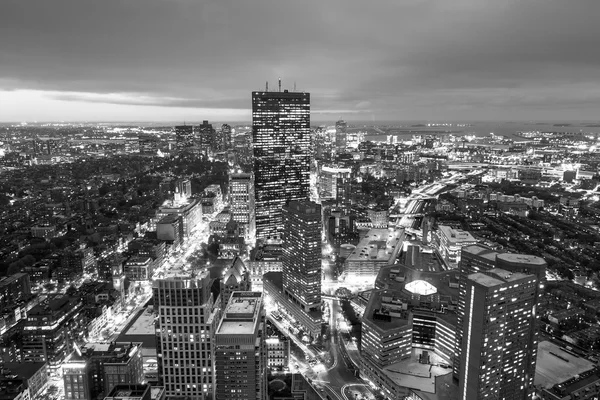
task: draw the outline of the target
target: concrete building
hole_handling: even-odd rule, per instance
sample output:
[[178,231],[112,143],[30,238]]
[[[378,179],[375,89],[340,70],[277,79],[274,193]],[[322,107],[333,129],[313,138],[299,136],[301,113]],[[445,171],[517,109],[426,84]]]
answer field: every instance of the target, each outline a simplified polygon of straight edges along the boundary
[[290,350],[290,340],[286,337],[271,337],[266,339],[267,359],[267,365],[269,369],[281,370],[289,366]]
[[157,324],[157,351],[159,366],[159,374],[163,379],[167,397],[188,397],[192,400],[204,400],[214,398],[215,381],[214,372],[214,347],[213,343],[215,328],[218,321],[218,306],[215,310],[213,296],[210,290],[210,277],[208,271],[200,274],[173,270],[163,279],[154,281],[153,286],[154,303],[158,317]]
[[187,199],[182,197],[177,200],[179,201],[171,200],[165,201],[162,206],[159,207],[157,214],[158,220],[168,215],[173,215],[181,217],[183,229],[183,234],[185,238],[189,237],[192,232],[202,219],[202,207],[199,199]]
[[269,272],[282,272],[283,269],[282,264],[283,249],[278,245],[265,245],[267,246],[258,247],[252,250],[250,255],[250,259],[248,262],[248,268],[250,272],[250,279],[252,291],[263,292],[263,275]]
[[307,201],[292,201],[283,208],[284,235],[283,240],[283,287],[285,295],[306,311],[312,311],[319,310],[321,305],[321,208],[318,204]]
[[477,240],[468,232],[453,228],[444,225],[440,225],[437,231],[433,232],[434,243],[441,257],[450,267],[455,268],[457,267],[460,260],[461,250],[463,247],[473,245],[477,243]]
[[47,299],[29,310],[23,331],[21,351],[23,362],[47,362],[49,372],[54,372],[72,351],[76,333],[83,324],[83,318],[81,314],[82,304],[79,300],[58,296]]
[[9,276],[0,278],[0,310],[3,310],[10,306],[21,302],[27,300],[31,297],[31,287],[29,275],[26,273],[18,273]]
[[382,266],[390,265],[394,263],[403,246],[405,238],[405,234],[403,229],[370,229],[363,239],[359,243],[346,260],[344,264],[344,271],[341,278],[347,282],[352,283],[363,282],[368,278],[372,278],[376,276]]
[[254,242],[256,233],[255,218],[255,204],[254,181],[252,174],[238,173],[229,175],[229,194],[231,211],[233,218],[240,226],[241,233],[248,242]]
[[225,274],[220,282],[220,295],[221,305],[220,303],[221,310],[225,310],[232,293],[238,291],[250,291],[250,281],[249,272],[241,258],[236,257],[232,262],[228,270],[226,270]]
[[147,384],[119,384],[112,389],[104,399],[105,400],[165,400],[166,397],[164,387],[156,386],[151,386]]
[[66,399],[77,400],[83,393],[87,393],[87,398],[92,399],[105,395],[111,391],[116,385],[125,383],[132,384],[142,383],[144,379],[142,353],[142,343],[137,343],[112,342],[110,343],[88,343],[69,357],[63,366],[63,377]]
[[[454,378],[458,379],[460,374],[461,362],[460,354],[463,337],[463,327],[468,308],[466,303],[467,289],[467,280],[468,276],[474,273],[487,271],[497,267],[515,273],[533,274],[538,280],[538,282],[544,282],[545,278],[546,263],[544,259],[535,256],[506,253],[499,253],[481,245],[474,245],[462,248],[461,261],[459,264],[459,295],[457,309],[457,324],[454,363],[453,368]],[[539,287],[536,293],[536,302],[538,301],[539,291]]]
[[151,281],[155,267],[155,261],[150,257],[133,256],[129,258],[126,262],[124,266],[123,271],[126,277],[131,281]]
[[170,243],[174,246],[178,246],[183,243],[184,237],[184,232],[182,218],[177,215],[166,215],[157,222],[156,226],[157,238],[160,240]]
[[255,292],[233,292],[229,300],[215,334],[216,400],[267,400],[267,382],[265,334],[265,321],[262,294]]
[[46,363],[37,363],[3,363],[0,373],[0,399],[4,400],[4,396],[9,396],[13,399],[32,400],[37,399],[44,391],[47,387],[48,381],[48,372]]
[[539,283],[535,276],[495,268],[487,271],[468,275],[466,282],[466,306],[469,311],[465,313],[462,327],[463,331],[460,353],[461,365],[459,381],[460,400],[491,398],[529,399],[533,396],[537,345],[537,317],[536,312],[538,288]]

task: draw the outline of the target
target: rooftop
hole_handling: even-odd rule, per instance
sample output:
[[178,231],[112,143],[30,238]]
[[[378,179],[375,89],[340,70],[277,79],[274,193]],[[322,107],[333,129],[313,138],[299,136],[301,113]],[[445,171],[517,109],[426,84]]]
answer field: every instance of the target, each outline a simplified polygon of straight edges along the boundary
[[418,354],[421,350],[413,349],[411,357],[389,366],[383,369],[383,372],[398,385],[404,387],[427,393],[436,393],[436,378],[449,375],[451,376],[452,369],[443,368],[437,365],[444,363],[441,359],[437,362],[435,353],[431,352],[429,354],[433,359],[431,364],[421,364],[418,360]]
[[538,344],[538,350],[536,366],[536,371],[534,383],[537,387],[539,385],[545,388],[550,388],[555,385],[566,381],[573,377],[593,368],[596,365],[584,358],[574,355],[574,353],[568,352],[561,347],[549,341],[543,341]]
[[469,232],[457,229],[454,229],[449,226],[443,225],[439,225],[438,229],[450,242],[459,244],[462,243],[473,243],[477,241]]
[[226,334],[249,335],[255,332],[256,324],[260,323],[259,313],[262,307],[262,293],[256,292],[234,292],[226,307],[220,324],[217,330],[217,334]]
[[33,376],[42,368],[47,364],[44,362],[34,362],[28,363],[8,362],[3,364],[3,375],[17,375],[21,378],[25,379],[29,379]]
[[521,273],[507,271],[499,268],[495,268],[482,273],[475,273],[468,276],[469,279],[482,285],[487,287],[491,287],[504,284],[505,283],[512,282],[520,280],[529,276],[529,275]]
[[399,249],[402,245],[404,238],[404,230],[400,229],[384,228],[375,228],[370,230],[348,257],[346,261],[375,261],[388,262]]
[[543,258],[532,255],[517,254],[511,253],[502,253],[497,255],[497,259],[510,263],[518,263],[534,265],[541,266],[545,266],[546,262]]

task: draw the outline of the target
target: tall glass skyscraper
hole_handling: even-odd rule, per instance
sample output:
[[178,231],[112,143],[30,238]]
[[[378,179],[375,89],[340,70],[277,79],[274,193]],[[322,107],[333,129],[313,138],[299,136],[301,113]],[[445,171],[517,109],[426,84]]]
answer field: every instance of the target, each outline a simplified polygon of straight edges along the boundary
[[256,234],[257,239],[279,239],[283,229],[282,208],[289,200],[304,200],[309,198],[310,190],[310,93],[292,92],[285,90],[276,92],[252,92],[254,173],[255,180]]
[[283,210],[285,231],[283,237],[283,288],[287,297],[305,312],[320,310],[321,295],[321,205],[308,201],[291,201]]

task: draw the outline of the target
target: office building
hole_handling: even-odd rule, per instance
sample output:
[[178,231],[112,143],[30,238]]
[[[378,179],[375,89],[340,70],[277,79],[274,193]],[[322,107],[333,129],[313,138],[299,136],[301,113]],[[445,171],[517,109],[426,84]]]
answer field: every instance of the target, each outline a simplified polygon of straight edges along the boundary
[[167,397],[179,397],[194,400],[214,399],[214,350],[213,341],[216,324],[218,320],[218,308],[214,308],[213,296],[210,290],[210,277],[208,271],[200,274],[194,272],[188,273],[181,271],[170,270],[165,278],[153,282],[154,303],[158,318],[156,326],[157,330],[157,349],[159,373],[162,377]]
[[18,273],[6,277],[0,278],[0,310],[3,310],[8,307],[17,303],[28,300],[31,296],[31,287],[29,275],[26,273]]
[[216,400],[267,400],[267,373],[266,369],[265,322],[262,293],[254,292],[233,292],[215,334]]
[[248,266],[250,274],[251,287],[252,291],[261,292],[263,291],[263,275],[270,272],[282,272],[282,259],[283,251],[280,245],[266,245],[266,246],[254,248],[250,254],[250,259],[248,262]]
[[159,386],[151,386],[147,384],[119,384],[112,389],[103,400],[164,400],[166,397],[164,388]]
[[235,174],[230,174],[229,179],[229,193],[232,217],[239,225],[241,233],[248,242],[254,242],[255,238],[255,199],[254,180],[252,174],[240,173]]
[[[70,356],[63,365],[63,378],[66,394],[72,393],[67,399],[96,398],[101,394],[108,394],[117,384],[140,384],[144,381],[142,350],[142,343],[120,342],[111,342],[109,343],[87,343]],[[88,397],[80,397],[84,392]]]
[[48,373],[46,363],[4,363],[0,371],[0,399],[4,400],[7,397],[13,399],[33,400],[39,398],[47,387],[48,381]]
[[283,208],[284,235],[283,240],[283,288],[286,296],[304,311],[314,311],[320,309],[321,299],[321,208],[318,204],[308,201],[292,201]]
[[199,200],[194,198],[185,198],[182,196],[177,196],[177,198],[165,201],[159,208],[157,213],[157,217],[159,220],[165,216],[170,215],[175,215],[181,217],[181,220],[183,228],[183,234],[185,238],[189,237],[192,232],[201,221],[202,217],[202,206]]
[[176,143],[176,147],[179,152],[183,151],[184,149],[188,149],[194,146],[194,133],[193,126],[188,125],[175,126]]
[[26,362],[46,362],[50,372],[54,372],[66,357],[73,349],[76,333],[83,326],[83,317],[81,312],[82,304],[79,300],[61,296],[53,296],[32,308],[27,314],[27,320],[23,329],[22,346],[21,345],[22,360]]
[[537,348],[537,309],[538,279],[534,276],[495,268],[487,271],[468,275],[466,282],[466,311],[463,322],[463,334],[460,353],[461,365],[459,384],[460,399],[468,400],[489,398],[510,399],[531,399],[533,394]]
[[123,271],[126,277],[131,281],[150,281],[154,272],[155,264],[154,260],[150,257],[146,256],[131,256],[126,262],[124,266]]
[[267,357],[267,365],[269,369],[282,370],[289,366],[290,350],[290,339],[284,336],[279,337],[275,336],[276,337],[270,337],[266,339]]
[[[453,370],[454,378],[458,380],[461,367],[461,359],[460,354],[463,337],[463,329],[464,321],[467,311],[467,305],[466,301],[467,291],[467,277],[473,273],[484,272],[496,268],[500,268],[515,273],[533,274],[541,284],[545,279],[546,263],[544,259],[535,256],[509,253],[499,253],[481,245],[467,246],[462,248],[461,257],[461,261],[459,264],[459,292],[457,310],[457,326],[455,340],[455,352]],[[537,352],[537,345],[533,348],[534,354],[533,360]],[[536,302],[539,295],[539,286],[536,295]]]
[[443,260],[452,268],[456,268],[460,262],[461,248],[468,246],[475,245],[478,241],[468,232],[443,225],[439,225],[438,230],[433,232],[434,242]]
[[232,136],[233,128],[228,124],[222,124],[217,136],[217,147],[216,145],[218,151],[226,151],[232,148]]
[[346,138],[347,130],[347,124],[344,120],[340,120],[336,122],[335,129],[336,130],[335,135],[335,147],[337,155],[344,153],[346,151],[347,143],[347,136]]
[[334,165],[323,165],[319,174],[319,197],[322,199],[333,199],[338,200],[338,196],[339,192],[338,188],[338,184],[342,184],[350,179],[351,173],[351,168],[341,167]]
[[142,134],[138,136],[139,152],[142,155],[152,155],[156,156],[158,152],[160,143],[158,138],[154,135],[146,134]]
[[170,214],[162,217],[156,224],[157,239],[164,241],[171,244],[176,247],[183,243],[184,239],[184,229],[183,224],[182,217],[174,214]]
[[197,139],[200,150],[204,155],[212,154],[216,148],[216,134],[215,130],[212,125],[205,119],[202,124],[197,127],[198,131]]
[[284,91],[275,92],[252,92],[253,139],[256,217],[256,239],[279,239],[283,229],[282,208],[288,201],[309,199],[310,188],[310,93]]

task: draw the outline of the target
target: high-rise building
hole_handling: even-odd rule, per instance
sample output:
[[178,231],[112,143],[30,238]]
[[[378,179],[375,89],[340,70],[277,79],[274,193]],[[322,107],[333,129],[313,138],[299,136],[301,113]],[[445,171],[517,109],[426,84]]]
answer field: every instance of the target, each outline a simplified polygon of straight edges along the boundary
[[194,137],[193,126],[189,125],[181,125],[175,127],[176,143],[177,151],[181,151],[186,148],[194,147]]
[[256,205],[256,239],[279,239],[283,229],[282,208],[288,201],[309,199],[310,190],[310,94],[302,92],[290,92],[286,90],[277,92],[252,92],[254,169]]
[[308,201],[291,201],[283,208],[284,224],[283,253],[283,286],[286,296],[301,307],[305,311],[319,310],[321,301],[321,258],[322,254],[321,243],[321,205]]
[[338,155],[346,151],[347,143],[347,139],[346,135],[347,129],[347,124],[344,120],[340,120],[336,122],[335,129],[336,129],[335,138],[335,145],[336,151]]
[[159,148],[159,139],[155,135],[145,134],[140,134],[138,138],[139,149],[139,153],[143,155],[157,155]]
[[212,125],[205,119],[202,124],[198,126],[198,142],[201,152],[206,155],[215,151],[216,147],[216,134],[215,130]]
[[217,142],[217,149],[220,151],[225,151],[229,150],[232,146],[232,132],[233,130],[231,126],[227,124],[223,124],[220,129],[218,133]]
[[[457,312],[457,324],[455,340],[455,352],[453,370],[454,378],[458,379],[460,374],[461,366],[461,345],[463,338],[463,329],[464,321],[468,313],[468,307],[466,302],[467,292],[467,279],[469,275],[480,272],[484,272],[496,268],[500,268],[515,273],[531,274],[536,276],[538,282],[544,282],[546,263],[544,259],[535,256],[509,253],[499,253],[481,245],[470,245],[462,248],[461,255],[461,260],[459,264],[459,294]],[[537,336],[535,336],[536,344],[533,349],[534,355],[534,361],[537,350]],[[539,291],[539,285],[536,294],[536,302],[538,301]]]
[[202,400],[214,398],[214,350],[213,341],[216,324],[218,320],[218,309],[213,306],[214,301],[210,288],[210,277],[208,271],[200,274],[177,271],[169,271],[169,276],[153,282],[154,304],[158,314],[157,329],[157,352],[159,364],[159,374],[161,371],[167,397],[179,397],[194,400]]
[[265,400],[267,397],[266,382],[267,384],[265,333],[266,332],[262,293],[256,292],[233,292],[227,304],[215,335],[216,400]]
[[460,369],[459,388],[460,398],[465,400],[490,398],[507,399],[531,399],[533,394],[537,348],[537,317],[536,310],[539,284],[535,275],[512,272],[497,268],[482,272],[470,274],[465,281],[466,293],[465,299],[466,309],[462,327],[463,331],[460,354],[462,368]]
[[242,234],[247,241],[253,242],[255,238],[255,196],[254,183],[252,174],[242,173],[230,174],[229,179],[229,193],[232,217],[239,225]]

